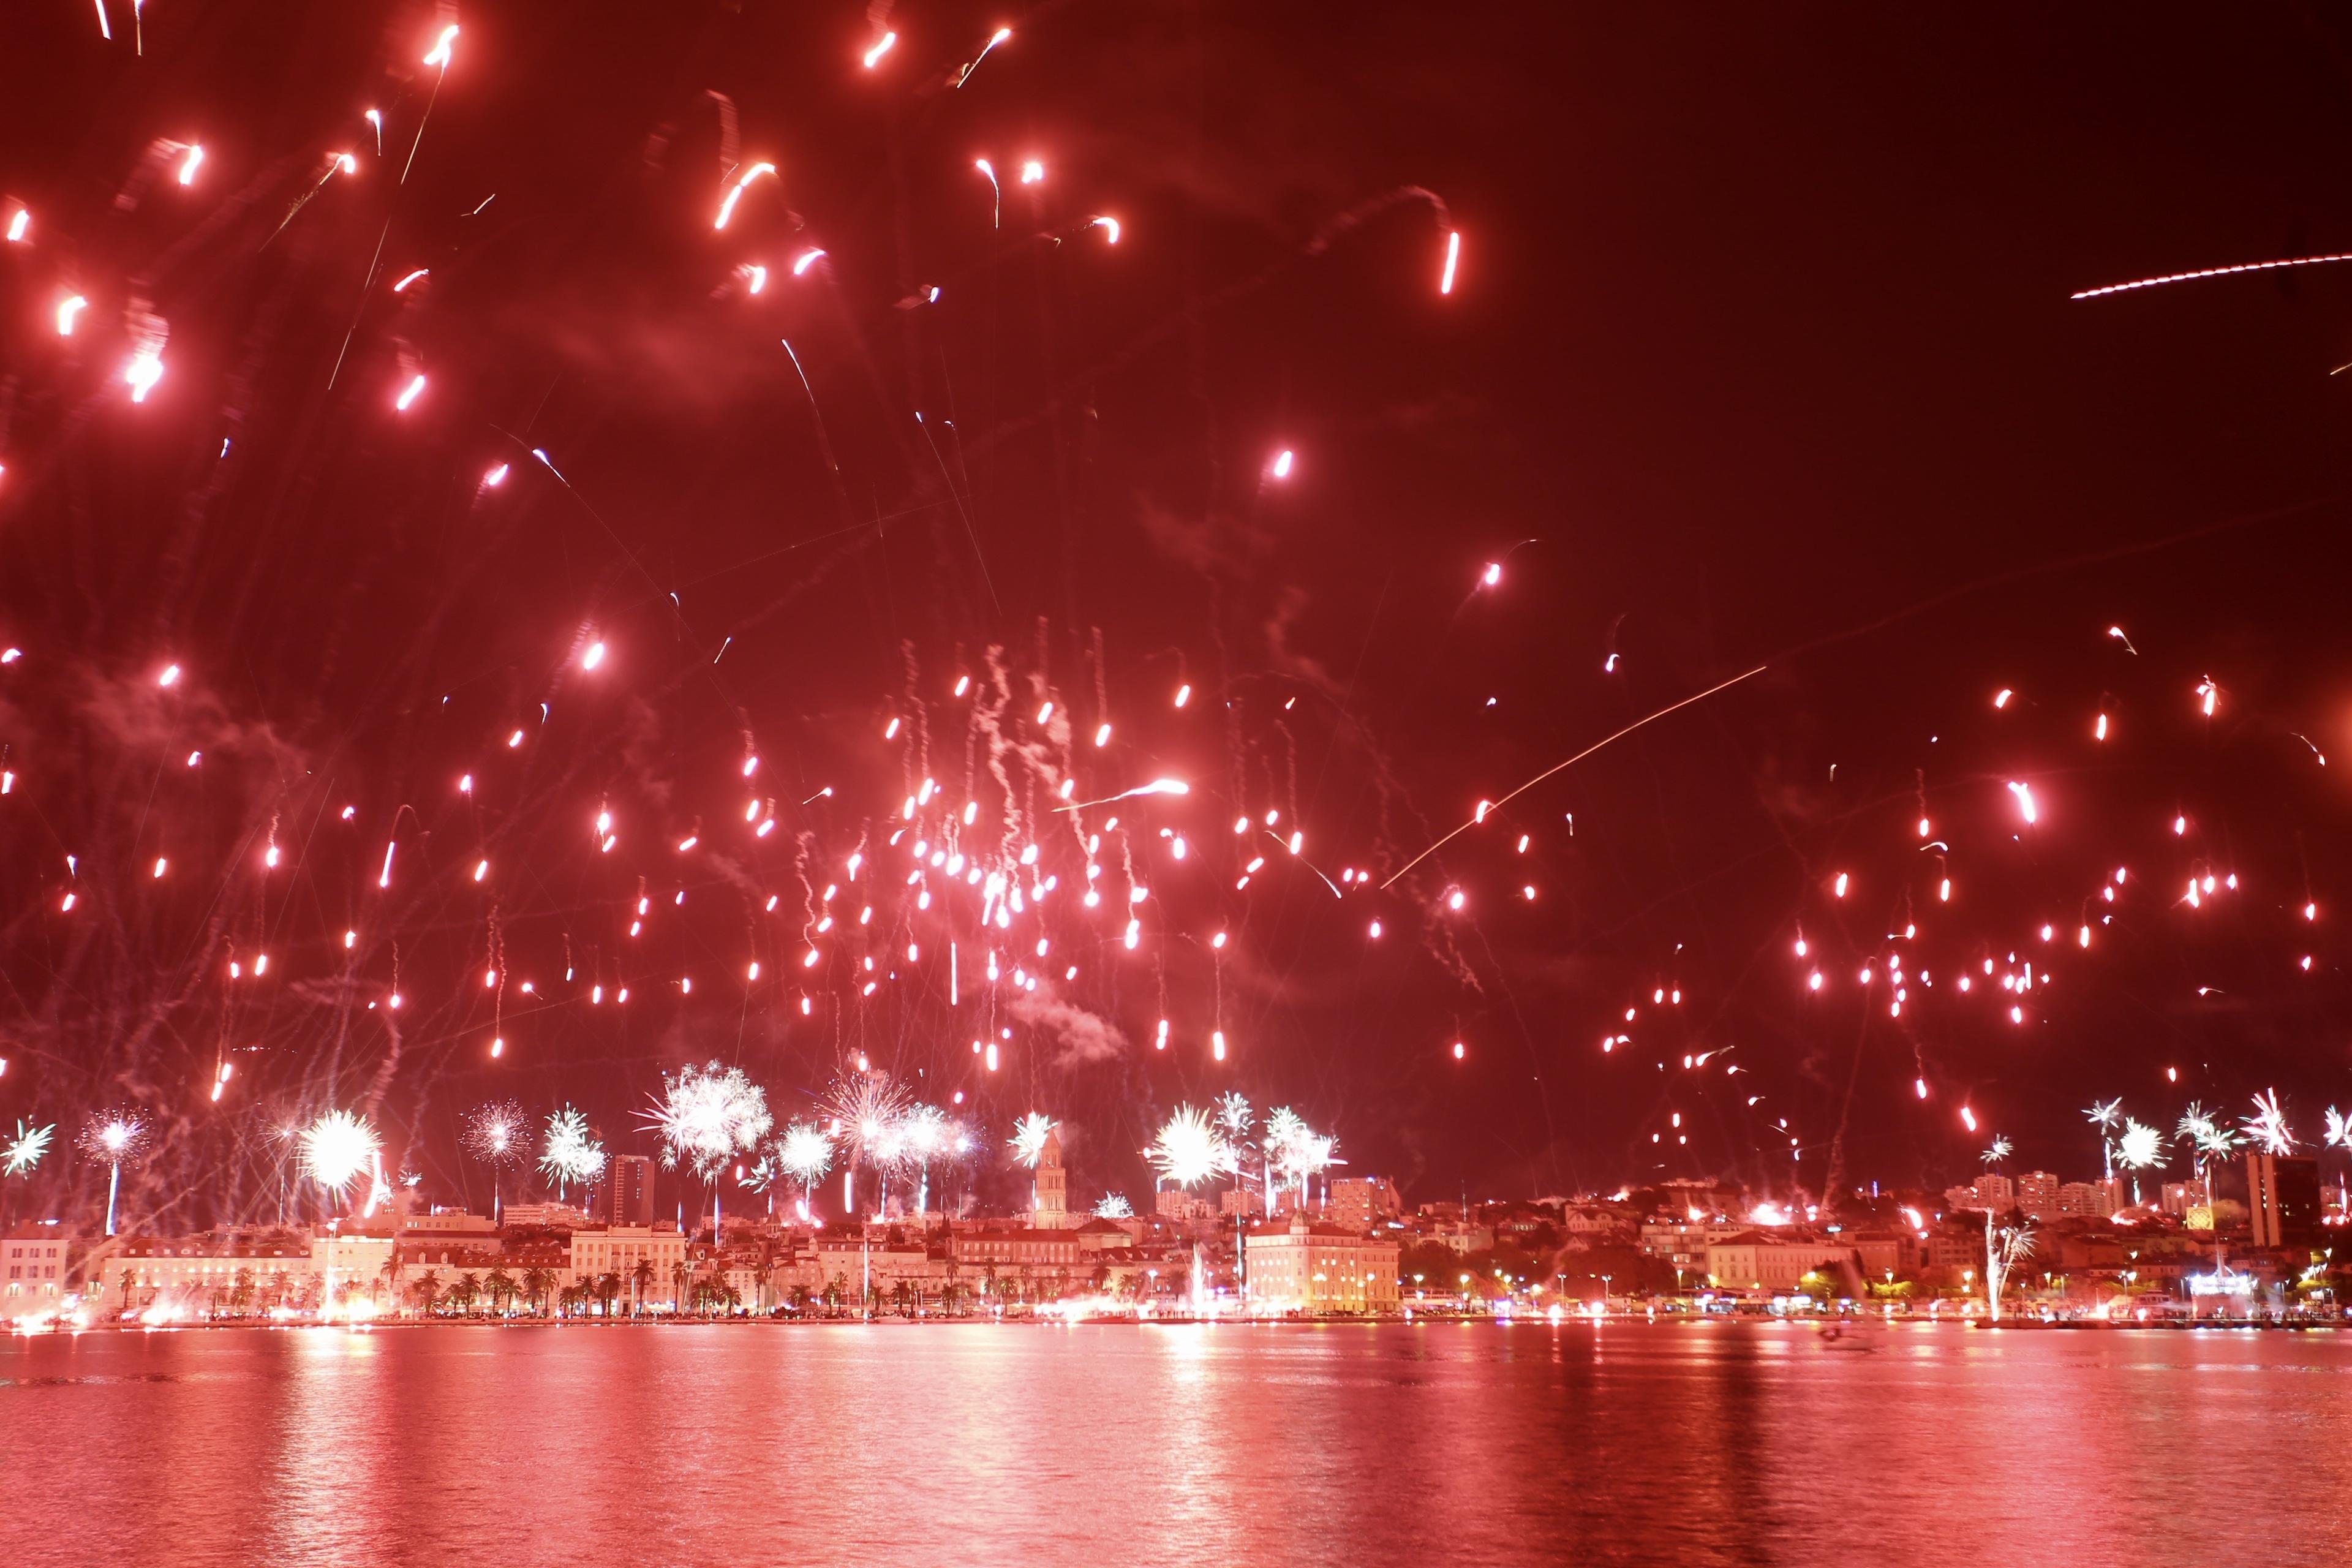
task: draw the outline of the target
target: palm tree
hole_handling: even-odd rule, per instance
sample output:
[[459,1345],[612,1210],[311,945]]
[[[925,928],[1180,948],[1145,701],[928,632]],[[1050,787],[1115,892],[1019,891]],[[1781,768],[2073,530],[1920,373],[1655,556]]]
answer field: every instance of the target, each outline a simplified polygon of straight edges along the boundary
[[630,1279],[633,1289],[633,1316],[642,1311],[645,1294],[656,1277],[656,1271],[649,1259],[640,1258],[631,1272]]
[[124,1311],[129,1310],[129,1296],[134,1281],[134,1272],[131,1268],[125,1267],[120,1276],[119,1283],[121,1293],[121,1305]]
[[484,1285],[493,1311],[502,1315],[516,1292],[516,1281],[500,1265],[493,1268],[485,1279]]
[[248,1267],[238,1268],[234,1274],[230,1297],[231,1304],[241,1316],[252,1304],[255,1289],[254,1271]]
[[689,1266],[682,1258],[672,1267],[671,1275],[673,1289],[673,1310],[684,1311],[687,1304],[688,1285],[690,1276]]
[[544,1304],[549,1292],[554,1283],[554,1275],[543,1267],[534,1266],[526,1269],[522,1278],[522,1286],[526,1300],[531,1302],[544,1314]]
[[449,1300],[469,1317],[481,1294],[481,1281],[475,1273],[462,1271],[449,1292]]
[[768,1286],[773,1271],[772,1258],[762,1253],[751,1271],[758,1293],[756,1310],[763,1315],[769,1310],[768,1300]]
[[428,1268],[414,1280],[408,1289],[411,1298],[426,1316],[430,1316],[441,1300],[442,1291],[437,1271]]
[[608,1271],[596,1279],[594,1289],[603,1304],[603,1315],[608,1318],[614,1316],[617,1300],[623,1289],[622,1280],[617,1272]]

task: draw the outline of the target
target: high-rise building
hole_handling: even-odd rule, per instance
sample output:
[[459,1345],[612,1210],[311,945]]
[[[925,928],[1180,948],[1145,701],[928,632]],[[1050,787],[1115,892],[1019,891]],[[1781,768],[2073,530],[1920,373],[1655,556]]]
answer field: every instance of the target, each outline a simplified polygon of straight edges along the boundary
[[609,1155],[604,1178],[597,1190],[594,1209],[597,1217],[609,1226],[651,1226],[654,1215],[654,1162],[648,1157],[622,1154]]
[[2320,1238],[2321,1199],[2317,1161],[2309,1157],[2250,1152],[2244,1156],[2246,1200],[2253,1246],[2260,1247],[2305,1247],[2317,1245]]
[[1063,1165],[1062,1150],[1057,1129],[1049,1128],[1042,1143],[1034,1173],[1035,1179],[1033,1224],[1036,1229],[1063,1229],[1070,1223],[1066,1202],[1066,1173]]
[[2069,1216],[2105,1217],[2116,1211],[2112,1182],[2096,1183],[2070,1183],[2062,1184],[2057,1191],[2057,1214]]
[[2054,1217],[2060,1213],[2058,1179],[2053,1173],[2041,1171],[2026,1172],[2016,1180],[2016,1205],[2030,1218],[2040,1220]]
[[2009,1177],[1987,1171],[1979,1176],[1973,1186],[1976,1201],[1970,1207],[2005,1213],[2017,1206],[2017,1187]]
[[1394,1183],[1384,1176],[1341,1177],[1329,1183],[1328,1205],[1332,1222],[1356,1230],[1367,1230],[1398,1217],[1402,1212],[1402,1197]]

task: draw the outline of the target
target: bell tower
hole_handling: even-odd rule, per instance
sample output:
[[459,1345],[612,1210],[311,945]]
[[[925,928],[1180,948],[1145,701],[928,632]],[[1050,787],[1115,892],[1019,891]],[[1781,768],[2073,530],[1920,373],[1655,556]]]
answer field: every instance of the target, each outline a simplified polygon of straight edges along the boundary
[[1040,1229],[1067,1228],[1066,1173],[1063,1164],[1061,1145],[1057,1128],[1047,1131],[1042,1145],[1034,1173],[1035,1179],[1033,1226]]

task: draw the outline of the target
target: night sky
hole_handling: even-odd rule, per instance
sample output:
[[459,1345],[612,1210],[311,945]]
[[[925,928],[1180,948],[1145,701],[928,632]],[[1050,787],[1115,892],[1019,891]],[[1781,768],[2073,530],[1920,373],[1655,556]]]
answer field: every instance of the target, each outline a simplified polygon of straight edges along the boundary
[[[1336,1132],[1349,1170],[1391,1173],[1417,1198],[1727,1173],[1765,1189],[1961,1179],[1997,1131],[2027,1166],[2095,1175],[2094,1097],[2169,1130],[2190,1098],[2240,1115],[2273,1085],[2306,1139],[2347,1082],[2352,703],[2342,617],[2352,265],[2205,280],[2074,302],[2071,292],[2160,273],[2352,248],[2339,198],[2352,30],[2320,15],[2120,5],[1945,14],[1282,5],[305,5],[152,0],[134,56],[125,0],[102,42],[89,5],[16,5],[1,23],[0,214],[31,210],[26,243],[0,247],[0,743],[17,779],[0,808],[0,1110],[75,1130],[94,1105],[138,1104],[158,1123],[140,1202],[189,1222],[258,1210],[274,1128],[334,1105],[364,1109],[437,1196],[487,1198],[456,1129],[484,1099],[581,1104],[621,1151],[664,1069],[715,1058],[764,1083],[781,1121],[862,1051],[998,1142],[1023,1110],[1066,1121],[1078,1196],[1148,1186],[1139,1150],[1171,1107],[1236,1089]],[[1096,798],[1169,775],[1193,794],[1118,805],[1151,895],[1133,953],[1116,914],[1060,908],[1042,992],[979,1003],[974,911],[828,934],[805,972],[803,908],[861,844],[897,906],[909,861],[885,840],[919,782],[1003,803],[951,685],[999,649],[1013,757]],[[1759,665],[1759,673],[1540,784],[1383,890],[1333,892],[1254,822],[1273,806],[1316,869],[1391,875],[1475,808],[1628,723]],[[135,405],[121,379],[138,311],[168,322],[163,380]],[[56,1203],[104,1184],[63,1158],[40,1173]],[[1066,830],[1043,861],[1076,888],[1086,859]],[[777,163],[713,229],[739,164]],[[1060,818],[1044,784],[1014,786],[1040,835]],[[448,22],[462,26],[447,76],[417,62]],[[625,843],[602,855],[588,824],[608,805]],[[1012,1027],[994,1075],[970,1042]]]

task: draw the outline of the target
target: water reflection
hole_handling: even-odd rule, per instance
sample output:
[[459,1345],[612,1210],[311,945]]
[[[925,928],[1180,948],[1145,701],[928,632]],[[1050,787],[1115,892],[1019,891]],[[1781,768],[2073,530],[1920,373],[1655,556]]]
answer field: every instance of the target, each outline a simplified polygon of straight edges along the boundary
[[2168,1561],[2180,1510],[2200,1497],[2261,1498],[2267,1538],[2315,1541],[2336,1525],[2352,1426],[2326,1375],[2352,1369],[2352,1340],[2326,1334],[1877,1331],[1861,1345],[1832,1346],[1795,1325],[1574,1323],[1252,1329],[1234,1325],[425,1328],[85,1334],[0,1342],[0,1467],[10,1498],[50,1502],[0,1510],[0,1562],[256,1563],[1787,1563],[1824,1555],[1929,1563]]

